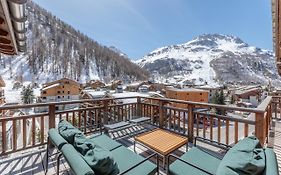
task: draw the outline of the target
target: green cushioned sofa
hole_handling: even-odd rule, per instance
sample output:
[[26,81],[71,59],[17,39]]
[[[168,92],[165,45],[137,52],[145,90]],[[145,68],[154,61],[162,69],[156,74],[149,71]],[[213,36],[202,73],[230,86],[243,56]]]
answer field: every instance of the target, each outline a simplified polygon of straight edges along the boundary
[[[248,174],[267,175],[277,175],[279,174],[277,161],[276,156],[273,150],[269,148],[262,149],[258,141],[253,141],[251,137],[239,141],[236,145],[231,148],[230,146],[206,139],[197,137],[194,145],[191,149],[180,157],[178,157],[172,154],[168,156],[168,163],[172,157],[176,159],[173,163],[169,165],[167,170],[169,175],[187,175],[185,174],[194,175],[244,175]],[[214,146],[219,146],[227,151],[223,158],[215,154],[213,154],[209,151],[195,145],[198,140],[208,143]],[[261,152],[264,156],[258,156]],[[254,154],[257,152],[257,155]]]
[[[106,135],[104,134],[97,134],[99,135],[94,135],[87,138],[87,141],[92,141],[96,145],[107,151],[114,160],[118,167],[119,171],[119,175],[123,174],[130,175],[152,175],[158,172],[158,155],[153,153],[150,157],[145,158],[131,151]],[[73,126],[69,123],[65,121],[60,121],[63,122],[63,127],[60,128],[60,123],[58,129],[50,129],[48,133],[48,140],[58,149],[59,155],[57,161],[57,174],[59,171],[59,160],[62,155],[69,165],[74,174],[79,175],[90,175],[99,174],[94,172],[86,161],[82,154],[75,148],[75,143],[71,143],[67,141],[75,142],[74,135],[75,137],[75,132],[80,133],[77,135],[84,136],[81,132],[76,129],[72,128]],[[154,164],[149,161],[149,159],[156,155],[157,165]],[[47,159],[46,163],[48,164],[49,148],[47,148]],[[46,171],[48,167],[46,164]],[[68,132],[66,131],[71,130]]]

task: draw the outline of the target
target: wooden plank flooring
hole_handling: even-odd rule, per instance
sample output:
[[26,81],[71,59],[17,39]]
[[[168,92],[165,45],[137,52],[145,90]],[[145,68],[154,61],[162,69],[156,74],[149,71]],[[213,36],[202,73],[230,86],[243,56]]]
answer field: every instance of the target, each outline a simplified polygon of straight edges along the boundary
[[[46,147],[31,149],[9,155],[8,157],[0,157],[0,175],[40,175],[45,173]],[[154,129],[155,127],[150,125],[146,125],[145,127],[140,126],[136,126],[117,132],[113,133],[112,132],[110,136],[132,151],[134,151],[134,136],[140,133],[150,130]],[[281,165],[281,121],[275,121],[275,127],[272,128],[272,132],[274,132],[274,136],[269,140],[274,148],[275,152],[276,152],[279,165]],[[56,162],[57,154],[49,157],[49,163],[47,175],[56,175]],[[153,152],[138,144],[136,146],[136,151],[140,156],[146,157],[154,153]],[[72,175],[71,170],[70,172],[69,167],[62,157],[60,164],[60,174],[67,175]],[[180,156],[186,151],[186,147],[184,146],[173,153]],[[160,157],[160,174],[162,175],[166,174],[162,167],[162,160]],[[156,164],[156,159],[154,158],[150,160]],[[218,153],[218,156],[222,156],[222,155]],[[191,147],[192,143],[188,146]],[[52,152],[55,153],[56,149]]]

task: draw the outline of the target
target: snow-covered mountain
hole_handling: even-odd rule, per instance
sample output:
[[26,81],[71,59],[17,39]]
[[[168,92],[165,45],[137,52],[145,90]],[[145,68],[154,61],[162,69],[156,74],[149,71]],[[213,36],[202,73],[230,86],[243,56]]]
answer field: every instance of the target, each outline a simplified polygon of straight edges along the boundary
[[160,48],[153,51],[139,60],[136,61],[137,64],[151,72],[154,79],[159,82],[164,82],[186,84],[220,84],[227,83],[250,84],[268,84],[270,80],[272,84],[280,85],[280,77],[278,76],[272,51],[263,50],[254,46],[250,46],[237,37],[219,34],[204,34],[184,44],[174,45]]
[[98,79],[107,82],[117,79],[123,80],[124,82],[147,79],[148,73],[132,62],[130,60],[126,55],[121,53],[117,48],[113,47],[110,48],[102,45],[62,21],[30,0],[27,1],[26,15],[28,19],[26,24],[27,28],[27,43],[28,47],[27,52],[21,55],[13,56],[5,56],[1,55],[0,60],[0,73],[6,81],[24,80],[22,82],[31,81],[40,84],[58,79],[63,77],[67,77],[83,83],[89,80]]

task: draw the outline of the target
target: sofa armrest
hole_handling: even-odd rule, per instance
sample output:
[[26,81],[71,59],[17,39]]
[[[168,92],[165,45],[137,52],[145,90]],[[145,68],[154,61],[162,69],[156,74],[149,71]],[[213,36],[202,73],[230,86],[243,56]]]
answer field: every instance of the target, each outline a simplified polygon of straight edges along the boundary
[[119,175],[123,175],[127,173],[133,169],[137,167],[147,161],[151,158],[155,156],[156,156],[157,166],[157,173],[159,170],[159,162],[158,155],[159,154],[155,153],[151,155],[135,165],[124,171],[118,174]]
[[198,137],[195,137],[194,142],[194,146],[196,146],[198,140],[199,141],[205,143],[218,148],[223,149],[227,151],[233,146],[231,146],[226,144],[220,143],[216,141],[211,140],[206,138],[200,137],[196,136]]
[[177,159],[175,160],[178,160],[195,168],[205,173],[211,175],[215,175],[211,173],[193,164],[184,160],[177,156],[173,154],[169,154],[171,155],[168,155],[168,167],[167,171],[169,175],[170,158],[173,157]]

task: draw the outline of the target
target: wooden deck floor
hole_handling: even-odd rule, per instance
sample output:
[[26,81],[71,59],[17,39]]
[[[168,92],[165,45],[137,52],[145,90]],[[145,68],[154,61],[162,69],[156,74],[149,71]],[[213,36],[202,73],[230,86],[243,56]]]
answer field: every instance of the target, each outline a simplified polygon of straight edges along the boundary
[[[7,157],[0,157],[0,175],[14,175],[19,174],[30,175],[45,174],[45,169],[46,151],[45,146],[41,148],[32,149],[22,152],[15,153]],[[111,137],[115,139],[123,145],[129,149],[133,151],[133,143],[134,139],[133,136],[140,133],[153,129],[155,126],[147,125],[144,127],[141,126],[129,128],[124,131],[111,134]],[[281,165],[281,121],[275,121],[275,127],[272,128],[273,136],[270,140],[269,138],[270,143],[274,148],[275,152],[276,152],[279,165]],[[47,175],[52,175],[56,174],[56,161],[57,155],[49,157],[49,162]],[[62,157],[60,164],[60,174],[68,175],[72,175],[68,165]],[[152,154],[152,152],[142,146],[137,144],[136,147],[136,152],[144,157]],[[183,147],[176,151],[175,152],[176,155],[181,156],[185,152],[186,148],[184,145]],[[160,159],[160,175],[165,175],[166,174],[162,167],[162,162]],[[152,159],[151,162],[156,162],[156,160]],[[54,149],[54,154],[56,151]]]

